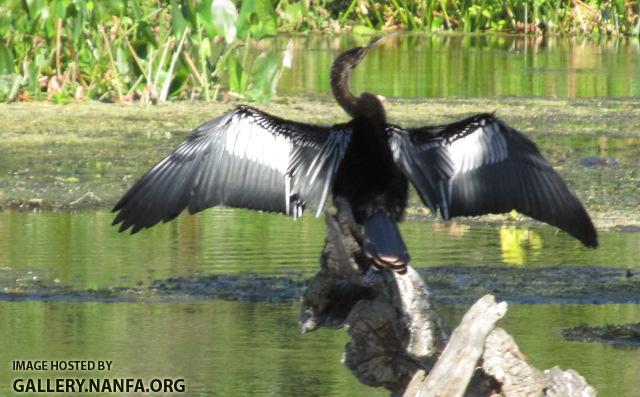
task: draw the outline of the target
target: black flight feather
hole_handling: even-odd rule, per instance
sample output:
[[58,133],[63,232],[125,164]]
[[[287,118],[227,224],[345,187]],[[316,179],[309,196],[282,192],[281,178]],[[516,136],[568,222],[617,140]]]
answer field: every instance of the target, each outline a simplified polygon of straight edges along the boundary
[[162,221],[169,221],[186,209],[193,213],[221,204],[229,206],[284,213],[298,218],[304,209],[313,209],[319,215],[324,205],[339,163],[351,139],[351,134],[346,125],[323,127],[288,121],[246,106],[242,106],[195,129],[183,143],[145,174],[120,200],[112,210],[119,212],[113,222],[114,225],[121,223],[120,232],[131,228],[133,233]]
[[457,216],[469,216],[516,211],[560,228],[590,247],[598,246],[596,230],[589,216],[579,200],[539,151],[534,143],[526,136],[490,114],[481,114],[447,125],[405,129],[395,126],[387,127],[396,162],[415,187],[424,203],[434,212],[438,210],[445,219]]

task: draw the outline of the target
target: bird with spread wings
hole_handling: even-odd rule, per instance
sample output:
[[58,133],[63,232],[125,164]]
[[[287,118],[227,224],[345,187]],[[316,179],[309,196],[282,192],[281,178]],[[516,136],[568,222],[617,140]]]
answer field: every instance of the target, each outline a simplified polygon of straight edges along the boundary
[[[362,215],[356,217],[373,242],[369,255],[376,264],[402,272],[410,259],[395,223],[401,220],[406,204],[408,181],[414,186],[424,204],[434,213],[439,212],[443,218],[510,212],[514,210],[562,229],[589,247],[598,246],[597,233],[587,212],[579,200],[529,138],[491,114],[478,114],[447,125],[407,128],[387,123],[381,104],[377,104],[372,93],[354,97],[348,88],[349,75],[366,54],[383,41],[376,40],[367,46],[353,48],[340,55],[332,66],[332,87],[339,104],[354,118],[350,121],[329,126],[318,126],[284,119],[248,106],[241,106],[196,128],[179,146],[141,177],[119,201],[112,210],[118,213],[112,224],[120,224],[120,231],[131,229],[132,233],[175,218],[184,210],[194,213],[219,205],[282,213],[298,219],[306,210],[320,216],[330,193],[338,197],[343,193],[333,185],[338,178],[342,186],[352,184],[351,198]],[[394,180],[378,183],[375,175],[365,175],[369,169]],[[353,174],[353,167],[358,168],[363,175]]]

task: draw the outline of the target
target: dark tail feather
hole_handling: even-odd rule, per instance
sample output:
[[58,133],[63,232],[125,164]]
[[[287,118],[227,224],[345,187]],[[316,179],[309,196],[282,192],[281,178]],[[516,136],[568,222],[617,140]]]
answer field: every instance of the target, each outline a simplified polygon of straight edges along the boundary
[[372,261],[375,267],[379,269],[385,268],[389,268],[400,274],[406,273],[406,268],[410,260],[410,257],[397,225],[385,212],[376,212],[367,218],[364,224],[365,232],[365,242],[364,247],[365,253]]

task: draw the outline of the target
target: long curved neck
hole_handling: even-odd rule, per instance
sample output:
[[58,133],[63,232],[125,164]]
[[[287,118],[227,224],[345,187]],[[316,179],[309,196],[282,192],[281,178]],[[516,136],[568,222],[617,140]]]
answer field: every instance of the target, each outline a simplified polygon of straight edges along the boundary
[[359,47],[342,53],[333,63],[330,76],[332,92],[340,106],[352,117],[358,117],[358,98],[354,96],[349,87],[349,82],[352,71],[359,62],[362,56],[363,48]]

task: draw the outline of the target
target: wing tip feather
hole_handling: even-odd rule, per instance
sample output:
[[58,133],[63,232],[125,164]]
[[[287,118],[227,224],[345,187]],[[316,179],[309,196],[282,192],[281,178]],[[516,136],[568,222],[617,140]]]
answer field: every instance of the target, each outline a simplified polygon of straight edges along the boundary
[[597,231],[594,226],[591,220],[587,214],[587,219],[588,223],[586,233],[583,233],[583,236],[579,239],[586,247],[590,248],[595,249],[599,247],[599,241]]

